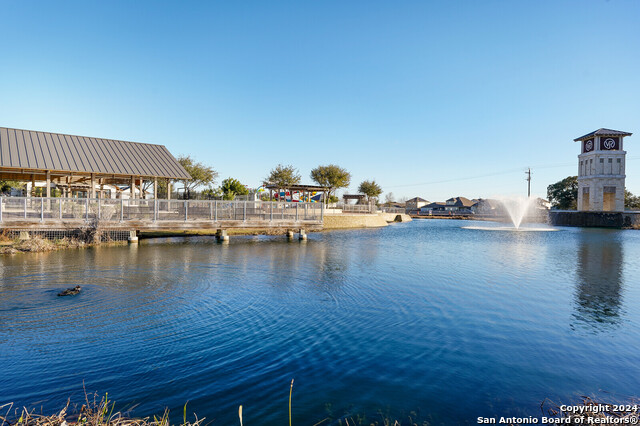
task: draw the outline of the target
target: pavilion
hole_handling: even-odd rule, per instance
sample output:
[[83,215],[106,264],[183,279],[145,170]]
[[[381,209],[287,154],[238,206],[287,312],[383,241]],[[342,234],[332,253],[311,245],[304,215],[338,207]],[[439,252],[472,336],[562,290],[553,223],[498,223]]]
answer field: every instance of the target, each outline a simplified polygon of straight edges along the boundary
[[132,199],[136,197],[136,186],[141,189],[145,181],[153,183],[154,198],[157,198],[158,180],[163,179],[167,181],[167,193],[170,198],[170,180],[190,179],[190,176],[164,145],[159,145],[27,130],[0,127],[0,180],[11,180],[27,182],[46,182],[46,197],[51,197],[51,182],[62,188],[64,195],[70,196],[73,188],[86,188],[89,198],[96,198],[96,187],[100,188],[104,185],[129,185]]

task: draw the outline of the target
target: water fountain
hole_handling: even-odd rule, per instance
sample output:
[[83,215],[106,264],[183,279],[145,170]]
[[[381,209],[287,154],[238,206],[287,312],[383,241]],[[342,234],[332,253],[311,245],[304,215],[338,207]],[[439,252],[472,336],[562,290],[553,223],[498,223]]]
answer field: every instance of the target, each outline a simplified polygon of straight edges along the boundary
[[503,206],[512,222],[514,228],[519,229],[524,218],[535,204],[535,198],[519,196],[513,196],[511,197],[502,197],[496,198]]
[[532,213],[532,210],[536,203],[536,199],[531,197],[517,196],[501,196],[493,198],[500,202],[508,218],[510,219],[512,226],[470,226],[464,227],[465,229],[488,230],[515,231],[554,231],[558,229],[546,226],[521,226],[526,216]]

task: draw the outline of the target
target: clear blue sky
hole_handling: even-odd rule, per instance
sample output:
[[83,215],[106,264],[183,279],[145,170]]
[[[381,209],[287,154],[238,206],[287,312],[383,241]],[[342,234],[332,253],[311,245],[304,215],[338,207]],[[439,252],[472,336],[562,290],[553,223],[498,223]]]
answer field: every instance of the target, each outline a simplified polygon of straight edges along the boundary
[[294,164],[310,184],[309,171],[319,164],[335,163],[348,169],[353,176],[350,192],[364,179],[375,179],[387,193],[439,201],[458,194],[471,198],[526,192],[525,167],[533,167],[533,194],[545,196],[547,185],[577,172],[578,145],[572,139],[602,126],[636,133],[625,142],[628,153],[627,188],[640,194],[640,0],[465,1],[228,1],[108,1],[1,1],[0,50],[0,126],[14,127],[163,144],[174,154],[190,154],[218,170],[221,179],[230,176],[256,187],[277,163]]

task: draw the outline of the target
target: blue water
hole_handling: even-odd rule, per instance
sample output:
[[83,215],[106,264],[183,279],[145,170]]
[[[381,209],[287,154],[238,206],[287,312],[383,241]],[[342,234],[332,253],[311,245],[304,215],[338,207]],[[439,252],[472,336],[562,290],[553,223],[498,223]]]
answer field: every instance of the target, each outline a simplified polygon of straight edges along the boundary
[[[421,220],[380,229],[309,234],[308,242],[288,242],[282,237],[232,237],[231,244],[217,244],[209,238],[145,240],[138,246],[115,246],[0,257],[0,405],[7,402],[52,411],[62,408],[68,398],[80,405],[84,399],[83,382],[88,392],[108,393],[119,408],[141,417],[171,408],[175,421],[181,420],[183,407],[220,425],[237,424],[238,405],[243,404],[244,424],[279,425],[288,423],[288,395],[293,378],[293,424],[311,425],[324,419],[365,413],[368,419],[378,419],[377,410],[397,416],[412,410],[435,424],[475,423],[476,416],[539,415],[541,401],[575,402],[581,394],[624,400],[638,395],[640,371],[640,232],[565,228],[557,232],[515,232],[463,229],[478,222]],[[84,290],[76,297],[58,298],[57,291],[80,283]]]

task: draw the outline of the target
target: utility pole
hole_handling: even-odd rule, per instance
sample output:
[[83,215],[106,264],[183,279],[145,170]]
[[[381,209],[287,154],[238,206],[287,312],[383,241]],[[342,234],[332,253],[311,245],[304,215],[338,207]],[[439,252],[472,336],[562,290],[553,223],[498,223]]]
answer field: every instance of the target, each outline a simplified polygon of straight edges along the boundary
[[524,172],[527,176],[526,181],[527,179],[528,185],[528,196],[530,199],[531,194],[531,190],[530,192],[531,186],[531,170],[529,167],[528,170]]

